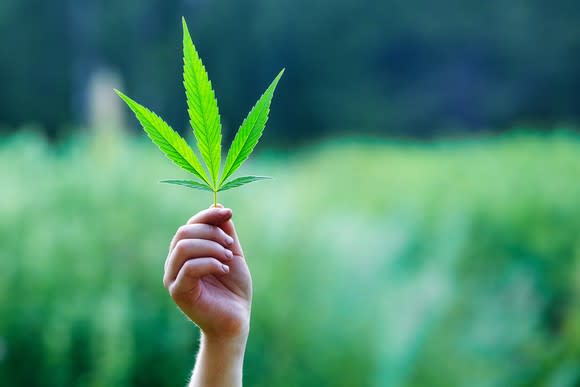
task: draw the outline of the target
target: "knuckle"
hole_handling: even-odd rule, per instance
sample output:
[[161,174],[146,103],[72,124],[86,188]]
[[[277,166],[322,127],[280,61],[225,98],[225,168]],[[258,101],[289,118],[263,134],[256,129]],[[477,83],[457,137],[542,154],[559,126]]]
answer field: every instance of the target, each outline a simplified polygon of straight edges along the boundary
[[184,263],[182,270],[184,270],[184,274],[188,276],[193,276],[196,274],[197,270],[197,266],[194,260],[189,260]]
[[178,296],[177,287],[175,285],[171,285],[173,286],[168,287],[168,289],[170,296],[174,299],[176,299]]
[[186,239],[182,239],[178,241],[175,246],[175,252],[179,255],[185,252],[187,249],[189,245],[189,243]]
[[188,227],[184,225],[185,226],[180,226],[177,230],[175,236],[176,239],[179,240],[183,239],[186,237],[188,229]]

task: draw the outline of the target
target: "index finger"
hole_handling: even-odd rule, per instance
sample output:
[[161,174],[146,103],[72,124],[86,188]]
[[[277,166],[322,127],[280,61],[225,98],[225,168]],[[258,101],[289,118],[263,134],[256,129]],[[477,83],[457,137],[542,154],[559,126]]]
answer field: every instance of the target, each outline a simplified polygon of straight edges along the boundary
[[232,210],[224,207],[218,203],[218,204],[200,212],[192,217],[188,222],[188,224],[197,223],[206,223],[218,226],[227,234],[234,239],[233,245],[229,248],[235,255],[243,257],[244,255],[241,245],[232,220]]
[[228,221],[232,216],[232,210],[225,208],[217,208],[213,207],[202,211],[191,217],[186,224],[193,224],[197,223],[208,224],[218,226]]
[[[232,219],[230,219],[219,226],[224,232],[234,239],[233,247],[230,247],[231,251],[236,255],[244,257],[244,254]],[[218,203],[209,208],[219,208],[223,209],[224,207],[222,204]]]

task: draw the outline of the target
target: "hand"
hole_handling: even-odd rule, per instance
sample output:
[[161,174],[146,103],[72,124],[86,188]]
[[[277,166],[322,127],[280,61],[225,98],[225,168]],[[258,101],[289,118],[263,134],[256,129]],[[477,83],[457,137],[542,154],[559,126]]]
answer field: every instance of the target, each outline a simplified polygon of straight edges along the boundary
[[230,342],[240,339],[244,347],[248,333],[251,308],[252,286],[250,273],[232,221],[232,210],[219,207],[209,208],[194,215],[186,224],[178,229],[170,245],[170,249],[165,265],[165,272],[163,282],[176,304],[203,332],[204,340],[211,342]]

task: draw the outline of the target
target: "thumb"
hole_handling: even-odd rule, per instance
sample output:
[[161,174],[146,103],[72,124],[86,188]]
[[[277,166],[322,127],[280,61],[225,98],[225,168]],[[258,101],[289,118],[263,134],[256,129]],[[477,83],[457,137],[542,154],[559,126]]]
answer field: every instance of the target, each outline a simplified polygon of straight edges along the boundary
[[[230,219],[219,226],[223,231],[234,239],[234,244],[231,249],[234,254],[240,256],[245,257],[242,249],[241,244],[237,235],[233,221]],[[210,208],[224,208],[223,204],[218,203],[214,205],[210,205]]]

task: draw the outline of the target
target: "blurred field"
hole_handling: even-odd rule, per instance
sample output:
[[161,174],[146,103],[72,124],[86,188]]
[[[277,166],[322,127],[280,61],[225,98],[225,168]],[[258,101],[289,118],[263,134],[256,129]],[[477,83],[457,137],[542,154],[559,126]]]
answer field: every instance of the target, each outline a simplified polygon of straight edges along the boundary
[[[272,180],[225,193],[218,199],[232,209],[253,274],[255,289],[252,330],[246,361],[246,386],[577,386],[580,379],[580,137],[564,133],[546,136],[524,134],[492,139],[418,145],[345,140],[314,146],[296,153],[263,153],[252,159],[244,171],[274,176]],[[193,363],[197,333],[172,304],[160,282],[167,245],[175,229],[193,213],[210,205],[210,194],[158,184],[157,180],[182,176],[146,139],[79,138],[53,148],[36,136],[23,134],[1,140],[0,156],[0,386],[183,386]]]

